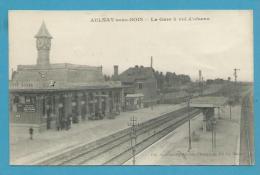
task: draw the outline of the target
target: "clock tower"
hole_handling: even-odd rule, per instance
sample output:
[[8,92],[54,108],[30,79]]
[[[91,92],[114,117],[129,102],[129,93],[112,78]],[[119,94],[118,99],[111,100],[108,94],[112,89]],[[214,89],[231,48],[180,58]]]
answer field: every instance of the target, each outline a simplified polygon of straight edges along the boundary
[[36,40],[36,45],[38,53],[37,61],[37,65],[42,66],[48,66],[50,62],[49,55],[50,55],[51,41],[52,37],[48,31],[44,22],[43,22],[38,32],[35,36]]

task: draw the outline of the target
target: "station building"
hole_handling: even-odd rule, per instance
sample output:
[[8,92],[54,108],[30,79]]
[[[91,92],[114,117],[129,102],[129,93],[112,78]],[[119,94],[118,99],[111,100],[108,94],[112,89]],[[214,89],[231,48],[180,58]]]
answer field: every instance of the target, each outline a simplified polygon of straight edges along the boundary
[[13,127],[33,127],[37,130],[42,131],[48,129],[54,129],[61,128],[64,122],[70,119],[71,123],[77,123],[83,120],[101,119],[105,117],[111,118],[120,113],[124,103],[124,97],[123,88],[120,81],[105,81],[102,72],[102,67],[96,67],[84,65],[78,65],[65,63],[59,64],[51,64],[50,59],[51,41],[52,37],[48,31],[45,24],[43,23],[40,28],[39,32],[35,35],[36,41],[36,47],[38,52],[37,63],[36,65],[18,65],[17,70],[12,72],[12,76],[9,82],[9,92],[10,122]]
[[151,65],[151,67],[137,66],[131,67],[124,71],[120,74],[118,74],[118,67],[116,64],[114,67],[114,72],[113,79],[116,80],[121,80],[123,87],[124,85],[125,103],[124,107],[125,105],[126,110],[133,110],[138,109],[143,107],[147,107],[156,104],[159,99],[158,94],[157,81],[154,74],[154,70]]

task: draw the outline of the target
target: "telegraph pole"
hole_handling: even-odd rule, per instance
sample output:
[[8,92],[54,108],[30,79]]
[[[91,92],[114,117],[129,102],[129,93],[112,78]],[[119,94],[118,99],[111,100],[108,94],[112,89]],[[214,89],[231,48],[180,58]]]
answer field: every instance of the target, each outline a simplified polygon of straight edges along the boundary
[[131,141],[131,145],[133,160],[133,164],[134,166],[136,162],[135,158],[136,152],[136,146],[137,138],[136,129],[138,128],[136,128],[139,124],[137,122],[136,118],[133,116],[130,120],[129,126],[131,126],[131,131],[130,135]]
[[234,98],[235,101],[240,99],[238,99],[239,97],[239,90],[237,80],[237,76],[238,78],[237,72],[241,69],[234,68],[234,79],[235,83],[234,87],[235,93],[235,100]]
[[151,56],[150,65],[151,68],[153,68],[153,56]]
[[212,129],[211,127],[212,131],[212,152],[214,152],[214,129],[213,118],[211,121],[211,125]]
[[217,139],[216,136],[217,138],[216,133],[216,122],[217,122],[215,118],[214,123],[214,150],[218,149],[217,148],[217,142],[216,144]]
[[213,117],[211,121],[211,125],[212,129],[211,127],[212,131],[212,151],[213,153],[216,149],[216,127],[215,129],[216,123],[216,119],[214,118]]
[[237,82],[237,76],[238,78],[237,72],[241,69],[234,68],[234,79],[236,84]]
[[199,91],[201,97],[203,94],[203,81],[202,72],[203,71],[199,70],[199,85],[200,93]]
[[188,123],[189,127],[188,125],[189,129],[188,127],[189,135],[189,143],[188,152],[192,149],[191,144],[191,131],[190,118],[190,98],[191,98],[189,94],[188,101],[188,116],[189,120]]

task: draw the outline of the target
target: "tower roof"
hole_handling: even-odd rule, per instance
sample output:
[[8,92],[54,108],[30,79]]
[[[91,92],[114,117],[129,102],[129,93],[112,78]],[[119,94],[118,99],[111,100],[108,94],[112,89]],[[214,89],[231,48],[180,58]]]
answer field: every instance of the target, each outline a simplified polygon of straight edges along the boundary
[[35,38],[46,37],[46,38],[50,38],[51,40],[52,37],[46,27],[45,22],[43,22],[38,32],[35,36]]

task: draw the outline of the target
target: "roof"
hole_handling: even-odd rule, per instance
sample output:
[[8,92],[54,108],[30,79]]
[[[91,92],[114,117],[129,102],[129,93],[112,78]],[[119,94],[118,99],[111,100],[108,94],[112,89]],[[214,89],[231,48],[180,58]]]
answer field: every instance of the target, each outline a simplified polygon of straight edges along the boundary
[[50,65],[42,67],[37,65],[19,65],[17,71],[14,71],[12,76],[12,80],[17,81],[40,81],[53,80],[57,81],[78,82],[89,82],[104,81],[104,78],[102,74],[102,70],[101,67],[87,66],[83,65],[63,64],[50,64]]
[[125,71],[120,74],[118,78],[120,80],[123,82],[129,82],[131,83],[137,81],[142,81],[148,79],[155,78],[154,73],[154,72],[153,68],[149,67],[137,66],[133,67],[128,68],[126,71]]
[[191,107],[214,107],[212,108],[224,106],[227,103],[228,99],[229,98],[223,97],[216,97],[210,96],[206,96],[204,97],[200,97],[191,99],[190,104]]
[[43,37],[50,38],[51,40],[52,37],[46,27],[45,22],[43,22],[38,32],[35,36],[37,38]]
[[51,80],[49,81],[40,81],[42,82],[36,81],[10,81],[9,84],[9,90],[12,92],[17,92],[21,91],[23,92],[30,91],[28,92],[39,91],[57,91],[76,90],[95,89],[105,89],[118,88],[122,88],[121,83],[122,82],[116,81],[110,81],[98,82],[78,83],[60,82],[56,82]]
[[138,93],[134,94],[128,94],[127,93],[126,98],[132,98],[143,97],[145,96],[141,93]]
[[12,79],[10,82],[10,89],[35,89],[48,88],[48,84],[51,82],[55,82],[56,87],[63,88],[75,88],[75,86],[80,86],[81,88],[90,87],[107,87],[114,86],[113,82],[111,83],[105,82],[102,72],[101,67],[95,67],[82,65],[64,64],[53,64],[55,65],[50,64],[49,66],[41,67],[34,65],[19,65],[17,71],[14,71],[12,75]]
[[44,66],[34,65],[18,65],[17,68],[18,71],[25,70],[37,70],[35,69],[39,70],[42,69],[46,70],[49,69],[47,70],[54,69],[84,69],[95,70],[99,70],[97,69],[101,70],[101,66],[94,66],[84,65],[80,65],[68,63],[53,63],[55,64],[50,64],[46,65],[43,67]]

